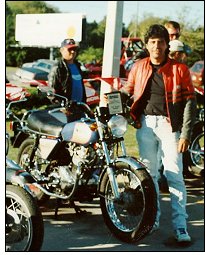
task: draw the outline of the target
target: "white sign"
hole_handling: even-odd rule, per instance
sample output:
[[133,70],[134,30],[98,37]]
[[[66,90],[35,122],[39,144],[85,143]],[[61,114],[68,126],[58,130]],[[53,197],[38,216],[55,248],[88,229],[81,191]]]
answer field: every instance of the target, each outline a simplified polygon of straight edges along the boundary
[[73,38],[76,42],[80,42],[82,39],[82,22],[85,17],[82,13],[54,13],[50,14],[17,14],[16,19],[15,40],[19,42],[23,46],[28,46],[51,47],[60,47],[61,42],[66,38]]
[[111,115],[116,114],[124,113],[123,112],[123,110],[121,98],[121,93],[119,92],[113,92],[109,93],[106,93],[106,94],[108,98],[108,104],[109,112]]

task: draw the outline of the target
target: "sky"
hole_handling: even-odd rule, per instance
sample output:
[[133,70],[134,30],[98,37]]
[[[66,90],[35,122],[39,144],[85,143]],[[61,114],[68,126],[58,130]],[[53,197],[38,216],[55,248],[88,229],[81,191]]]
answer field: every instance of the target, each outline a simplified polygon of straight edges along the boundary
[[[124,1],[123,14],[123,23],[127,26],[131,20],[131,19],[135,18],[140,22],[146,14],[151,14],[157,17],[164,18],[168,16],[171,20],[177,21],[180,17],[184,17],[186,22],[193,24],[197,27],[197,26],[204,25],[204,1]],[[107,5],[108,1],[48,1],[44,1],[57,8],[62,12],[66,12],[81,13],[86,14],[86,18],[89,23],[94,21],[98,22],[103,20],[106,15],[107,11]],[[183,12],[185,6],[187,11],[185,15]]]

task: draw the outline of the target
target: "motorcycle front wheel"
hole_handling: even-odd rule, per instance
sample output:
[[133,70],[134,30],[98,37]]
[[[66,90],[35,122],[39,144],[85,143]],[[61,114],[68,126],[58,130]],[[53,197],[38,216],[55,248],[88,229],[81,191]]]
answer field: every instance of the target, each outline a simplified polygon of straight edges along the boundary
[[155,187],[151,177],[148,173],[145,168],[140,169],[136,170],[126,163],[118,162],[115,169],[115,177],[118,184],[118,189],[120,196],[118,199],[115,199],[112,190],[110,181],[106,172],[104,175],[100,186],[100,203],[103,217],[106,224],[110,230],[112,234],[116,236],[120,240],[124,242],[131,243],[136,242],[142,239],[152,228],[155,221],[157,208],[157,204]]
[[184,153],[183,152],[183,157],[184,173],[186,177],[191,177],[191,178],[195,177],[202,178],[204,175],[204,136],[203,123],[198,123],[198,125],[193,129],[193,133],[190,145],[188,150]]
[[195,173],[195,175],[202,176],[203,176],[204,166],[204,132],[200,134],[194,139],[194,140],[191,145],[189,151],[191,159],[193,163],[193,165],[191,169],[189,170],[193,173]]
[[6,251],[40,251],[43,242],[44,234],[44,225],[42,215],[34,198],[26,191],[22,188],[18,186],[10,185],[6,185]]

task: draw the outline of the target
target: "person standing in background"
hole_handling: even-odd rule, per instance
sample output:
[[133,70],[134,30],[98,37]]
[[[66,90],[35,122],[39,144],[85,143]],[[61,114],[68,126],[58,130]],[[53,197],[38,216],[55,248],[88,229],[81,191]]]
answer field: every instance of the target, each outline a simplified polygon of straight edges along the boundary
[[186,63],[186,60],[187,56],[185,52],[184,45],[181,41],[177,40],[173,40],[169,42],[169,56],[171,59],[175,59],[177,61],[182,63]]
[[77,54],[78,46],[74,40],[72,39],[64,39],[61,44],[60,51],[62,58],[58,61],[57,65],[52,68],[50,73],[49,74],[48,79],[48,83],[50,87],[54,88],[56,94],[58,94],[65,97],[69,100],[71,100],[79,102],[86,102],[86,95],[85,88],[83,82],[83,76],[80,68],[80,64],[77,62],[76,58]]
[[[175,21],[170,21],[166,22],[164,26],[165,26],[169,34],[169,37],[170,41],[175,40],[179,40],[179,38],[181,34],[181,28],[179,23]],[[191,52],[191,47],[184,43],[183,42],[184,46],[184,52],[186,55],[186,59],[187,57]]]
[[170,41],[173,40],[179,39],[180,35],[180,24],[178,22],[174,21],[169,21],[164,24],[166,25],[164,25],[167,30],[169,34],[169,37]]

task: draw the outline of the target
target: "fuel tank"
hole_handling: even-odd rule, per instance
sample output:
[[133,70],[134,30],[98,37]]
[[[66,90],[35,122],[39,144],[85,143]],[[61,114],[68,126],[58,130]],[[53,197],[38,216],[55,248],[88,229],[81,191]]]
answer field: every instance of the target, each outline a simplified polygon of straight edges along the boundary
[[61,134],[63,138],[63,140],[68,141],[70,141],[76,143],[80,145],[86,146],[95,142],[98,141],[99,137],[97,130],[95,131],[92,130],[91,125],[94,124],[94,120],[88,119],[84,118],[86,119],[80,118],[82,119],[69,123],[67,123],[63,128],[61,132]]

